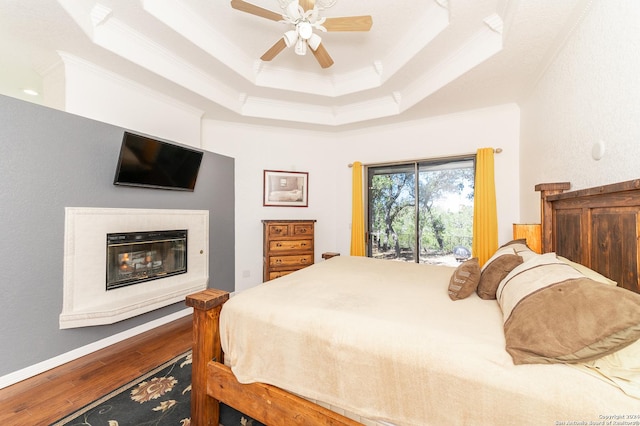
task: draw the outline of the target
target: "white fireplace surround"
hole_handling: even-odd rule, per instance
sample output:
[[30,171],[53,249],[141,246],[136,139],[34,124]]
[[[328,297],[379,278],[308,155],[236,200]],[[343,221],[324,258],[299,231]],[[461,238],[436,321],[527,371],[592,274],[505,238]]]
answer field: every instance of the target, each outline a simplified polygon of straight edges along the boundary
[[[205,289],[209,279],[209,212],[205,210],[175,210],[66,207],[65,211],[64,276],[63,308],[59,320],[61,329],[110,324],[184,300],[186,295]],[[187,273],[140,283],[106,291],[106,234],[111,233],[168,230],[188,229],[187,256]]]

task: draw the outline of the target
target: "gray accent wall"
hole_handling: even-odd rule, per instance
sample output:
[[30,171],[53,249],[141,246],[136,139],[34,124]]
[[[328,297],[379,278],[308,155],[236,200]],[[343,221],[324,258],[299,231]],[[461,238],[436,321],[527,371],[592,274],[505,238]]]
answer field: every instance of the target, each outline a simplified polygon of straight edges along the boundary
[[186,308],[183,301],[115,324],[64,330],[59,330],[59,317],[63,301],[63,260],[65,207],[153,208],[164,209],[192,209],[209,210],[210,232],[209,286],[234,291],[234,159],[206,151],[194,192],[188,192],[114,186],[113,180],[123,134],[125,129],[0,95],[0,333],[3,348],[0,352],[0,376],[16,371]]

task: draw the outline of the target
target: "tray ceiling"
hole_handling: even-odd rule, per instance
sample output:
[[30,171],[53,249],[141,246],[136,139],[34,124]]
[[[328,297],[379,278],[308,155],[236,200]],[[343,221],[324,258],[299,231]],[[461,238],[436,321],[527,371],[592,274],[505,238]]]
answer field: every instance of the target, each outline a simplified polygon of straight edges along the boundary
[[[325,128],[350,128],[370,125],[372,120],[392,122],[518,101],[525,98],[587,8],[589,0],[454,0],[371,0],[364,2],[341,0],[319,13],[327,17],[371,15],[374,23],[369,32],[340,32],[320,33],[323,45],[336,63],[323,70],[312,55],[298,56],[289,47],[268,63],[258,58],[289,29],[287,25],[232,9],[228,0],[60,0],[43,2],[39,0],[0,0],[0,63],[5,71],[0,78],[0,89],[8,95],[12,87],[42,86],[42,75],[63,56],[77,58],[199,108],[208,118],[289,126],[319,126]],[[279,0],[249,0],[252,4],[281,13]]]

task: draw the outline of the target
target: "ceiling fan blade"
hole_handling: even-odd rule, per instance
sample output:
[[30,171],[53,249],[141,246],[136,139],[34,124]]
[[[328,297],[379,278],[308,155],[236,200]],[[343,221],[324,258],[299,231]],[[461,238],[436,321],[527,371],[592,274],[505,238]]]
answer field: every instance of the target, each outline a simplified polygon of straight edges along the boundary
[[322,68],[327,68],[334,64],[333,60],[324,47],[322,43],[321,43],[316,50],[310,49],[318,62]]
[[329,31],[369,31],[372,26],[372,18],[369,14],[362,16],[338,17],[327,18],[322,25],[324,27]]
[[232,8],[251,14],[268,19],[275,21],[279,21],[283,19],[282,15],[278,13],[271,11],[241,0],[231,0],[231,4]]
[[315,5],[315,0],[299,0],[299,5],[306,11],[313,9]]
[[287,47],[286,43],[284,39],[285,38],[280,38],[273,46],[262,55],[260,59],[264,61],[270,61],[276,57],[279,53]]

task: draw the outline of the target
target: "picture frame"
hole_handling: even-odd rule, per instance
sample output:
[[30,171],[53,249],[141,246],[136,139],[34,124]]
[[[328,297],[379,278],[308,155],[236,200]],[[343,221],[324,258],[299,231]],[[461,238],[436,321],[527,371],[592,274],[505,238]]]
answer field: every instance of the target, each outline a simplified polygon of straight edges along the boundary
[[281,171],[277,170],[264,170],[263,189],[263,206],[292,207],[308,207],[308,172]]

